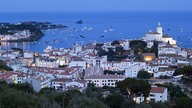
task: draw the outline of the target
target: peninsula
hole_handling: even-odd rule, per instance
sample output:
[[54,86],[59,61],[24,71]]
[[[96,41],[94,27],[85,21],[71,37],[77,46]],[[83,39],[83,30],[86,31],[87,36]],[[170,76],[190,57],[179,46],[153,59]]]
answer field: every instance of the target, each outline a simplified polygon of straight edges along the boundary
[[49,22],[40,22],[30,21],[28,22],[21,22],[13,24],[9,23],[0,23],[0,41],[13,42],[18,42],[31,41],[35,41],[39,40],[43,35],[44,37],[44,32],[43,34],[42,30],[55,29],[63,28],[67,28],[68,27],[60,24],[53,24]]

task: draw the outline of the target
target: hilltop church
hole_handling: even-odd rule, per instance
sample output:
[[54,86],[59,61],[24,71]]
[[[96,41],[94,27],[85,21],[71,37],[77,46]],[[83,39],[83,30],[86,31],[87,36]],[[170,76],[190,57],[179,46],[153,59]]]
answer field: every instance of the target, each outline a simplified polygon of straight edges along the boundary
[[151,31],[151,29],[143,38],[142,36],[142,40],[146,41],[146,42],[161,41],[168,43],[174,46],[176,46],[176,40],[175,40],[170,36],[167,34],[163,36],[163,29],[159,21],[156,32]]

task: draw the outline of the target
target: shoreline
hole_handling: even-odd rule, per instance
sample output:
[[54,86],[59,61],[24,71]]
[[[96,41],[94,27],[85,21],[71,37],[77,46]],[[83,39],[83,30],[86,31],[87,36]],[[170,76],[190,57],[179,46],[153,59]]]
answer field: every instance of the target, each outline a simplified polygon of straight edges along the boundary
[[37,41],[43,37],[44,36],[45,36],[44,32],[43,34],[34,36],[30,36],[29,38],[14,40],[0,40],[0,42],[30,42]]

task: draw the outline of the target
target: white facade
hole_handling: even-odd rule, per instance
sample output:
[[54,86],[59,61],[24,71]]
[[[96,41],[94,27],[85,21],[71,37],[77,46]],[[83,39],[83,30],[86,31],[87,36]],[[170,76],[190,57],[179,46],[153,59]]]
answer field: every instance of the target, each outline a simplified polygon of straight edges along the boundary
[[169,68],[158,68],[160,69],[156,72],[154,72],[154,78],[157,78],[161,76],[173,76],[173,74],[175,71],[175,69]]
[[168,101],[168,92],[167,88],[161,87],[152,86],[150,91],[149,100],[154,100],[155,102],[162,101],[160,102],[164,102]]
[[34,53],[30,52],[24,52],[24,58],[33,58],[34,57]]
[[104,75],[103,68],[99,67],[89,67],[91,68],[87,68],[85,72],[85,76],[84,79],[89,83],[95,83],[93,84],[97,87],[101,87],[106,86],[114,87],[117,86],[114,84],[118,81],[120,81],[124,80],[124,76],[118,75]]
[[42,88],[49,87],[50,87],[51,83],[51,78],[44,76],[37,76],[30,78],[26,78],[23,82],[23,83],[27,82],[32,85],[32,86],[34,90],[34,91],[39,92]]
[[72,61],[69,63],[69,67],[82,67],[82,69],[85,69],[86,67],[86,62],[84,61]]
[[158,72],[159,69],[159,65],[146,65],[145,70],[146,71],[150,73]]
[[92,58],[93,64],[92,62],[93,66],[100,66],[105,63],[107,62],[107,56],[103,56],[101,57],[96,57]]
[[35,63],[37,67],[42,67],[55,68],[59,67],[59,61],[57,59],[53,59],[45,57],[39,57],[41,58],[36,58],[36,59]]
[[73,53],[77,54],[82,51],[82,46],[77,43],[73,45],[72,50]]
[[32,35],[31,34],[29,30],[25,30],[21,31],[17,31],[17,33],[15,33],[12,35],[0,35],[0,40],[3,41],[7,41],[16,40],[28,38]]
[[158,48],[158,52],[159,56],[161,54],[177,54],[177,50],[172,46],[167,44],[159,44]]
[[140,70],[144,70],[146,65],[146,63],[144,62],[132,62],[132,64],[131,65],[126,67],[125,72],[125,77],[128,77],[133,78],[137,77],[137,75]]

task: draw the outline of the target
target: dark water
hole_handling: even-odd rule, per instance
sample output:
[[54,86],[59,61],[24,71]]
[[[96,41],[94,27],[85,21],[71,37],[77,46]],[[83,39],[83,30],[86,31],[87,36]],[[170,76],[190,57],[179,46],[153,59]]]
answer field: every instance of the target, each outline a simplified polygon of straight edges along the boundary
[[[191,40],[192,36],[192,12],[92,12],[94,13],[88,12],[73,12],[69,13],[65,12],[61,12],[57,13],[0,13],[0,22],[7,22],[16,23],[22,21],[38,21],[43,22],[48,21],[57,24],[63,24],[68,26],[68,30],[58,29],[60,30],[53,30],[43,31],[46,35],[36,42],[11,43],[2,43],[2,47],[5,49],[9,49],[12,47],[18,47],[24,49],[38,52],[42,52],[44,48],[50,45],[57,48],[61,48],[62,47],[67,48],[71,47],[73,43],[77,42],[81,44],[89,43],[94,41],[101,42],[116,40],[127,39],[133,39],[140,38],[146,34],[150,30],[156,31],[157,22],[161,22],[163,29],[164,34],[168,33],[175,39],[178,41],[178,45],[182,47],[186,47],[191,48],[192,46]],[[80,25],[80,24],[73,23],[81,19],[82,19],[84,23]]]

